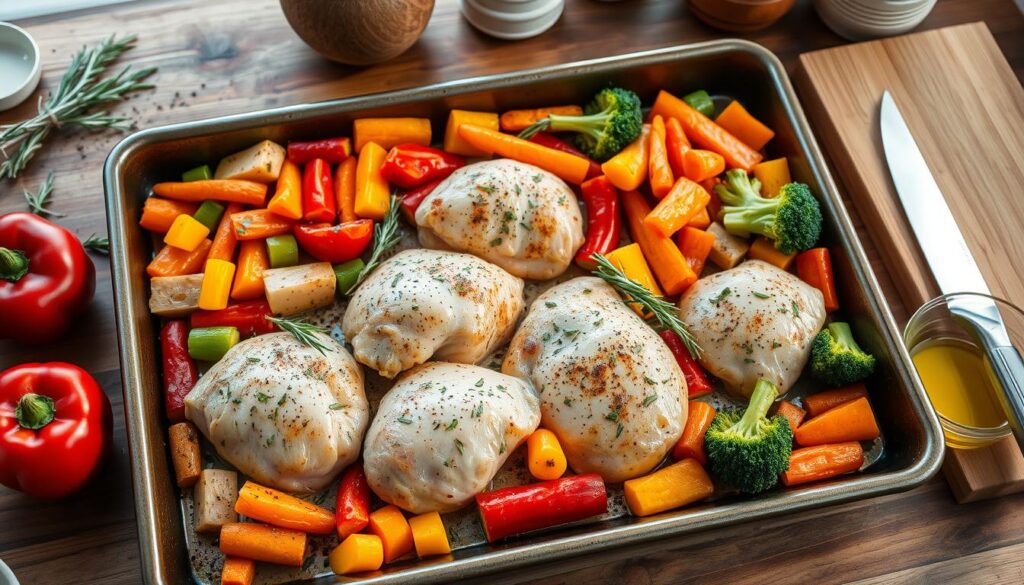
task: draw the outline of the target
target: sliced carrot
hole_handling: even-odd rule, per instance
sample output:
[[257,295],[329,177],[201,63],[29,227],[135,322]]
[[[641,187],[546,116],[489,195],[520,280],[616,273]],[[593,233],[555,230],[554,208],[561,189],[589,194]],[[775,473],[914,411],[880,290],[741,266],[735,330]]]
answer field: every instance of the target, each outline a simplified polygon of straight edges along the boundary
[[499,130],[499,118],[496,113],[471,111],[453,109],[449,113],[443,145],[443,150],[450,153],[471,157],[487,157],[488,153],[475,148],[459,136],[459,128],[464,125],[472,125],[495,131]]
[[527,438],[527,455],[528,469],[534,478],[542,481],[557,479],[565,473],[567,466],[566,457],[558,440],[554,433],[546,429],[537,429]]
[[686,259],[694,273],[699,276],[702,272],[707,260],[708,256],[716,241],[715,235],[703,230],[690,227],[685,227],[679,233],[678,238],[680,251]]
[[781,479],[784,485],[789,486],[830,478],[846,473],[858,470],[864,463],[864,454],[860,442],[845,442],[836,444],[829,444],[803,448],[792,451],[788,470],[782,473]]
[[[649,267],[638,244],[633,243],[614,250],[606,255],[607,259],[624,273],[627,277],[643,286],[657,296],[662,296],[663,293]],[[627,297],[627,302],[639,316],[646,319],[653,314],[645,310],[643,306],[638,303],[630,302],[631,297]]]
[[696,281],[697,277],[687,261],[671,238],[659,234],[645,227],[643,221],[651,210],[641,194],[635,191],[622,192],[622,203],[633,240],[639,244],[644,256],[653,270],[663,290],[669,295],[679,294]]
[[588,159],[560,151],[490,129],[471,125],[461,125],[458,130],[459,136],[473,147],[489,154],[494,154],[536,166],[548,171],[573,184],[580,184],[585,180],[590,167]]
[[774,136],[774,132],[755,118],[737,101],[732,101],[719,115],[716,119],[716,123],[755,151],[761,150]]
[[237,212],[230,215],[234,233],[236,238],[241,241],[260,239],[264,239],[271,236],[280,235],[291,233],[295,222],[275,214],[266,209],[256,209],[245,211]]
[[714,484],[702,466],[695,459],[685,459],[645,476],[625,481],[623,485],[625,498],[631,513],[637,516],[645,516],[677,508],[708,497],[714,492]]
[[851,385],[839,388],[824,391],[802,398],[803,405],[810,417],[816,417],[836,407],[859,398],[867,397],[867,393],[866,386],[862,383],[856,383]]
[[235,277],[230,295],[233,300],[252,300],[264,297],[263,272],[270,268],[265,242],[261,240],[248,240],[241,243]]
[[665,122],[666,130],[666,146],[668,159],[674,176],[684,176],[684,156],[692,147],[680,123],[677,119],[669,117]]
[[302,219],[303,215],[302,202],[302,185],[301,172],[298,165],[286,158],[282,165],[276,184],[275,193],[267,204],[268,210],[282,217],[294,220]]
[[621,190],[637,190],[647,178],[649,163],[649,137],[652,127],[648,124],[644,124],[640,135],[636,140],[610,159],[601,165],[601,170],[615,187]]
[[381,539],[377,535],[367,534],[350,534],[329,554],[329,561],[332,571],[338,575],[342,575],[379,570],[383,563],[383,547]]
[[236,523],[226,523],[220,530],[219,545],[221,551],[227,555],[241,557],[276,564],[301,567],[305,553],[307,536],[303,532],[255,523]]
[[254,579],[255,573],[255,562],[251,559],[229,556],[225,558],[221,576],[221,585],[251,585]]
[[689,401],[687,419],[682,435],[673,448],[672,454],[675,459],[680,460],[692,457],[702,465],[706,465],[707,459],[704,447],[704,437],[716,414],[715,409],[707,403],[699,401]]
[[450,553],[451,550],[446,531],[441,518],[438,512],[429,512],[410,518],[408,522],[411,529],[417,555],[420,558]]
[[[707,206],[705,206],[687,222],[686,227],[693,227],[701,230],[705,230],[710,226],[711,222],[710,214],[708,212]],[[710,201],[710,193],[709,195],[709,203]]]
[[741,168],[749,172],[763,157],[756,151],[714,122],[687,104],[681,99],[665,91],[661,91],[657,97],[650,114],[678,119],[688,138],[696,147],[716,152],[724,157],[729,167]]
[[839,305],[833,274],[832,265],[828,248],[814,248],[797,254],[797,272],[800,278],[805,282],[816,288],[822,293],[825,307],[827,312],[838,311]]
[[356,189],[356,181],[358,160],[357,156],[350,156],[337,166],[334,183],[336,192],[337,202],[340,218],[340,223],[347,223],[359,219],[354,210]]
[[654,116],[651,123],[651,129],[649,141],[649,154],[648,177],[652,193],[656,198],[661,199],[672,189],[674,182],[673,172],[668,161],[666,141],[666,130],[664,119],[660,116]]
[[148,197],[145,201],[139,225],[145,229],[157,233],[166,233],[179,215],[193,215],[198,207],[196,203],[176,201],[154,197]]
[[199,202],[210,200],[233,202],[256,206],[263,206],[268,188],[266,184],[243,180],[209,179],[185,182],[170,182],[158,183],[153,186],[153,192],[160,196],[181,201]]
[[407,521],[399,508],[393,505],[389,505],[370,513],[369,531],[379,537],[382,541],[384,562],[389,563],[413,550],[414,543],[411,529]]
[[374,142],[386,151],[399,144],[413,143],[423,146],[430,146],[432,135],[430,120],[426,118],[363,118],[353,121],[353,139],[355,152],[360,152],[366,144]]
[[784,157],[759,163],[753,167],[753,173],[757,179],[761,182],[761,193],[767,197],[772,197],[776,196],[783,185],[792,182],[788,165],[787,159]]
[[788,401],[779,401],[775,414],[784,416],[790,424],[791,429],[795,432],[806,416],[808,412]]
[[810,446],[851,441],[868,441],[876,438],[881,434],[867,398],[859,398],[829,410],[804,422],[795,432],[796,443],[802,446]]
[[237,240],[234,226],[231,219],[233,214],[241,212],[243,208],[242,204],[230,203],[226,208],[221,218],[214,236],[212,245],[209,252],[208,258],[217,259],[228,261],[233,261],[237,244]]
[[710,200],[710,195],[697,183],[685,177],[679,177],[670,191],[644,219],[644,226],[650,230],[664,237],[669,237],[684,226],[703,209],[705,209]]
[[567,105],[530,109],[512,110],[502,113],[500,117],[500,127],[502,131],[509,132],[518,132],[523,130],[542,119],[546,118],[550,115],[575,116],[579,116],[583,114],[582,108],[575,105]]
[[684,156],[683,165],[685,177],[697,182],[703,181],[719,175],[725,170],[725,159],[720,155],[712,151],[700,149],[690,149]]
[[234,508],[238,514],[276,526],[316,534],[328,534],[333,532],[335,527],[335,518],[333,512],[280,491],[247,481],[240,490]]
[[793,262],[796,257],[796,253],[790,254],[785,254],[778,250],[772,241],[763,236],[759,236],[751,245],[748,251],[748,259],[762,260],[779,268],[788,271]]
[[178,276],[203,272],[203,265],[207,258],[212,242],[206,239],[194,250],[189,252],[170,246],[164,246],[156,255],[147,267],[147,274],[152,277]]

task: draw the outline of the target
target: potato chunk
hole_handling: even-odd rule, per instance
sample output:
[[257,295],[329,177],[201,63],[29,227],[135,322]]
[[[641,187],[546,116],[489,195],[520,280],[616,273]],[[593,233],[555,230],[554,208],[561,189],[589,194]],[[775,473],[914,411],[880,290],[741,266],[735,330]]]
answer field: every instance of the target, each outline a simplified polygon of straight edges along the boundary
[[269,183],[277,180],[286,155],[285,148],[269,140],[265,140],[247,149],[223,158],[218,165],[215,174],[215,179],[233,179],[248,180],[263,183]]
[[337,281],[331,263],[323,262],[289,267],[264,270],[264,284],[266,296],[273,313],[281,315],[293,315],[309,310],[328,306],[333,303]]
[[186,315],[198,308],[198,303],[203,277],[203,273],[186,275],[165,277],[153,277],[150,282],[151,290],[149,305],[151,313],[164,317],[174,318]]
[[233,471],[220,469],[205,469],[201,472],[199,480],[194,489],[195,520],[197,532],[214,532],[218,530],[225,524],[238,521],[238,517],[234,509],[235,502],[238,496],[237,473]]

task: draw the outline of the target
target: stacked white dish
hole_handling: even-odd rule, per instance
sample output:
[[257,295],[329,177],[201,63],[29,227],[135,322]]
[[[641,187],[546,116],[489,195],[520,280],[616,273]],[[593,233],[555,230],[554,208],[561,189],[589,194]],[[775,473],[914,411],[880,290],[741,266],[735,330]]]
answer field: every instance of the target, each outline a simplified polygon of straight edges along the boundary
[[919,25],[928,15],[938,0],[814,0],[815,8],[825,24],[837,34],[849,40],[862,40],[895,35],[907,32]]
[[507,40],[519,40],[539,35],[555,24],[563,12],[565,0],[460,0],[462,14],[470,24],[485,34]]

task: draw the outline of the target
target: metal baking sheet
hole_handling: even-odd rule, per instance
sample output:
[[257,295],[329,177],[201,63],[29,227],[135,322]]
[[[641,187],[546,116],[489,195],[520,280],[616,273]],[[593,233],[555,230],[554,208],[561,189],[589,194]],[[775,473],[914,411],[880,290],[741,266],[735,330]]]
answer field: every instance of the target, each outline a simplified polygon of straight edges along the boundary
[[[614,510],[601,519],[524,536],[494,545],[481,544],[471,533],[454,538],[461,545],[448,558],[401,561],[362,578],[322,577],[322,582],[405,583],[438,583],[495,573],[670,537],[688,532],[908,489],[925,481],[938,470],[942,455],[941,428],[920,387],[889,311],[781,64],[770,52],[756,44],[737,40],[725,40],[438,84],[430,86],[154,128],[131,135],[116,146],[107,159],[104,174],[123,383],[143,572],[147,583],[208,582],[216,559],[204,559],[185,524],[190,512],[187,499],[181,505],[166,450],[156,333],[159,323],[147,312],[148,286],[145,269],[152,252],[149,236],[137,228],[137,217],[153,183],[175,179],[180,170],[215,160],[266,138],[280,142],[349,133],[351,121],[364,116],[419,116],[432,118],[435,136],[442,136],[448,111],[453,108],[495,111],[557,103],[580,103],[604,85],[617,84],[635,90],[648,105],[662,87],[679,95],[701,87],[716,95],[738,99],[777,133],[768,150],[769,157],[789,156],[793,178],[808,183],[820,198],[825,219],[824,243],[832,249],[843,309],[867,349],[879,357],[880,366],[869,389],[886,442],[872,450],[872,464],[863,473],[805,487],[773,490],[752,498],[719,493],[712,501],[646,518],[636,518]],[[261,571],[267,580],[306,579],[325,572],[320,556],[300,571]],[[471,513],[463,523],[473,529]]]

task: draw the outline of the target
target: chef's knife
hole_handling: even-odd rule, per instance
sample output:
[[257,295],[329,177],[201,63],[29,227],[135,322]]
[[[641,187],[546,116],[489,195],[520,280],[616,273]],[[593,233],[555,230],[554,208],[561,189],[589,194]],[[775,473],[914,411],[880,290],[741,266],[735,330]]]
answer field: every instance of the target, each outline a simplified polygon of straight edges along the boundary
[[[911,226],[942,294],[967,292],[990,295],[990,291],[912,134],[889,92],[884,91],[881,102],[880,123],[884,153],[893,182]],[[996,304],[985,296],[969,296],[951,298],[949,304],[950,312],[966,323],[986,352],[1002,391],[997,393],[1018,443],[1024,451],[1024,362],[1019,351],[1013,346]]]

